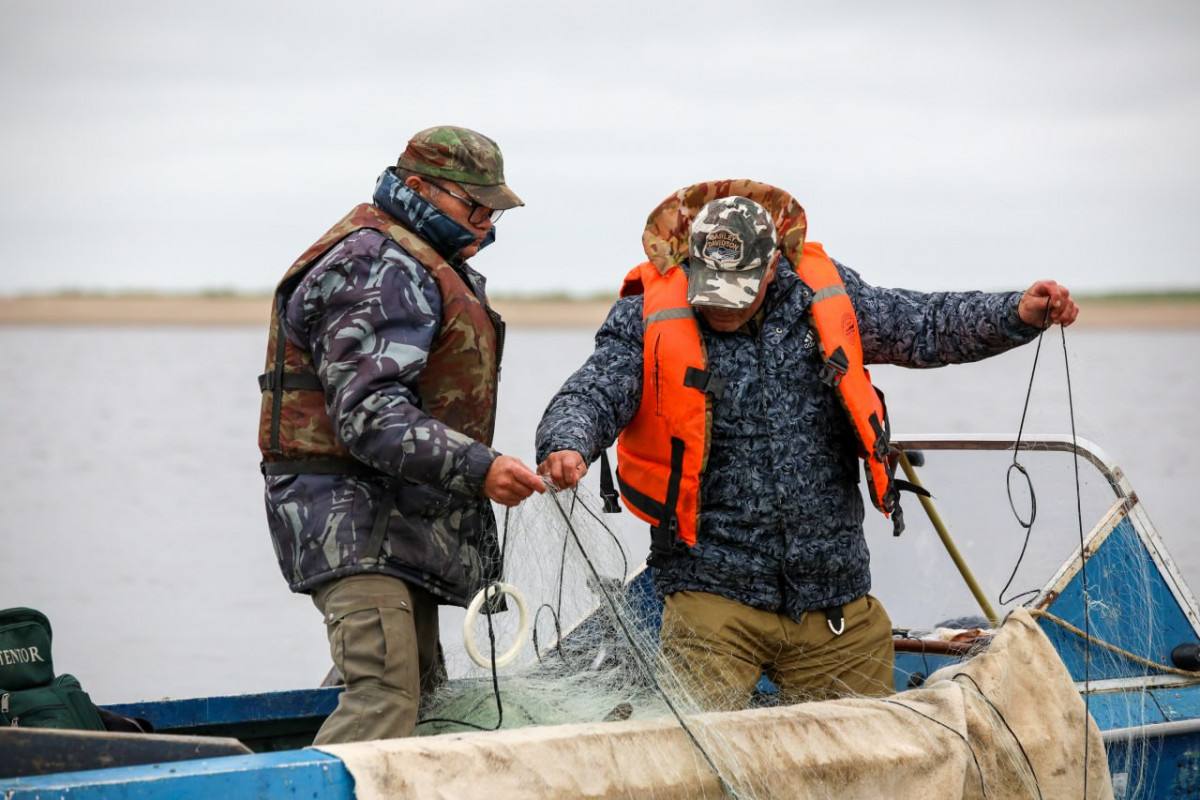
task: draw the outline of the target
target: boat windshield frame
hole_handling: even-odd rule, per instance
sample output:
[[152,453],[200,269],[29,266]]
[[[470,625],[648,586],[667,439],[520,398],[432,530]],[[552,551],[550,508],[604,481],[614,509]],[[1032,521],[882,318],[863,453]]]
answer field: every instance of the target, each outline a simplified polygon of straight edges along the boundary
[[[1099,520],[1084,520],[1091,528],[1084,539],[1084,551],[1093,552],[1121,519],[1128,518],[1194,630],[1200,639],[1200,607],[1121,467],[1097,444],[1085,438],[1064,434],[1032,434],[1019,437],[1014,434],[895,434],[891,443],[904,451],[940,450],[945,451],[1026,451],[1073,452],[1096,468],[1106,480],[1114,495],[1114,504]],[[1035,608],[1045,608],[1080,570],[1080,550],[1078,546],[1028,606]]]

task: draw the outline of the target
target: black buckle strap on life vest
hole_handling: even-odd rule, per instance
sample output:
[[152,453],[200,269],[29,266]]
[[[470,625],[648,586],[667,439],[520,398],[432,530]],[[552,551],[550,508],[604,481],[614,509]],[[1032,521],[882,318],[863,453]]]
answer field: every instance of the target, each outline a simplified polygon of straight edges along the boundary
[[694,388],[711,395],[718,398],[723,394],[726,383],[725,379],[716,376],[709,371],[688,366],[686,370],[683,381],[684,385],[690,388]]
[[666,514],[663,504],[645,494],[624,480],[619,470],[617,470],[617,480],[621,494],[632,507],[645,514],[658,520],[663,520]]
[[622,512],[618,501],[619,496],[614,484],[611,468],[606,449],[600,452],[601,468],[600,481],[601,488],[600,495],[603,501],[603,512],[611,514]]
[[672,518],[670,526],[650,526],[650,553],[646,561],[647,565],[653,568],[662,568],[674,557],[688,551],[688,549],[679,539],[677,535],[677,522]]
[[892,502],[892,509],[890,513],[893,526],[893,537],[899,537],[905,529],[905,523],[902,508],[897,499]]
[[[277,316],[276,347],[272,369],[276,386],[282,387],[286,352],[286,333],[284,329],[283,320],[284,307],[282,301],[277,301]],[[269,437],[269,450],[276,453],[283,452],[279,441],[283,396],[283,391],[279,387],[273,391],[272,402],[272,413]]]
[[824,609],[823,612],[826,618],[828,628],[832,632],[834,636],[841,636],[845,630],[844,607],[839,605]]
[[925,488],[912,483],[903,479],[893,479],[893,484],[898,491],[907,491],[922,497],[928,498],[932,498],[931,493]]
[[316,374],[311,373],[284,372],[280,373],[275,371],[258,375],[258,384],[261,391],[273,391],[277,386],[284,391],[300,390],[305,391],[323,391],[324,388]]
[[838,346],[825,362],[818,378],[829,387],[836,388],[848,371],[849,365],[848,357],[842,347]]
[[873,452],[876,458],[882,461],[886,458],[889,452],[890,442],[890,424],[887,424],[886,418],[882,424],[877,414],[873,412],[868,419],[868,421],[876,435],[876,437],[873,448]]
[[618,469],[617,478],[622,496],[633,508],[659,521],[657,525],[651,525],[652,537],[655,530],[667,531],[674,537],[677,527],[675,517],[682,475],[685,444],[681,438],[671,437],[671,469],[668,479],[666,498],[661,502],[647,495],[625,481]]
[[893,525],[893,537],[899,536],[905,528],[902,508],[899,501],[899,491],[906,491],[927,498],[933,497],[928,490],[922,487],[903,479],[893,478],[891,480],[892,491],[891,510]]
[[662,522],[663,526],[670,527],[674,526],[682,474],[685,445],[683,438],[671,437],[671,467],[668,482],[666,497],[664,503],[665,517]]

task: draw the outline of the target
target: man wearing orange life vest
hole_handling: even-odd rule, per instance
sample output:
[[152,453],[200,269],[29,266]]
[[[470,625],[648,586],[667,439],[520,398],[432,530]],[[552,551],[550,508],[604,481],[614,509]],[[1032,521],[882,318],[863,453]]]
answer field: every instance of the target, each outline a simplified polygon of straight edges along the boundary
[[871,504],[902,526],[888,449],[889,424],[864,363],[927,367],[978,360],[1032,340],[1044,320],[1069,325],[1079,312],[1065,287],[1041,280],[1022,293],[925,293],[872,287],[806,239],[804,210],[787,193],[765,184],[737,179],[682,188],[652,212],[642,239],[650,260],[628,273],[619,299],[596,336],[596,351],[551,400],[537,432],[538,470],[562,488],[575,486],[587,467],[619,434],[617,475],[624,505],[651,525],[651,568],[664,601],[662,653],[684,675],[703,676],[691,687],[704,707],[733,708],[745,704],[764,669],[787,701],[852,694],[882,695],[892,692],[891,623],[881,605],[870,594],[869,555],[863,533],[864,504],[858,484],[861,457]]

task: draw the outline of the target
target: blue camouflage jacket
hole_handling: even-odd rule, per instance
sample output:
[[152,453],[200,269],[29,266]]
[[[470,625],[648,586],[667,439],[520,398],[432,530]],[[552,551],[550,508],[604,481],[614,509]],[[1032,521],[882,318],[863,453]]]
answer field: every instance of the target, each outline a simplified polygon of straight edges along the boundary
[[[714,593],[760,609],[785,613],[798,620],[805,611],[844,605],[870,591],[869,553],[863,532],[864,504],[860,487],[856,440],[835,392],[818,379],[822,361],[808,314],[812,293],[783,259],[757,320],[732,333],[719,333],[700,323],[710,372],[726,382],[722,395],[713,399],[709,457],[700,488],[701,505],[697,543],[690,551],[681,544],[654,573],[661,594],[690,590]],[[865,361],[924,368],[980,360],[1031,340],[1038,330],[1022,323],[1016,312],[1021,293],[924,293],[870,286],[851,269],[837,265],[858,316]],[[556,450],[575,450],[591,463],[633,418],[641,399],[643,367],[642,296],[619,299],[596,335],[594,352],[549,403],[536,434],[538,462]]]
[[[498,452],[448,427],[422,410],[417,385],[440,328],[443,303],[434,277],[414,258],[376,230],[362,229],[344,238],[311,268],[288,298],[283,323],[291,342],[309,351],[326,394],[326,406],[338,436],[357,459],[404,482],[383,542],[383,556],[366,552],[377,510],[390,486],[367,476],[306,474],[266,477],[266,505],[272,539],[280,566],[293,591],[306,592],[334,578],[367,571],[394,575],[428,590],[449,603],[463,605],[498,564],[495,520],[489,499],[481,494],[484,478]],[[374,203],[421,237],[449,261],[472,238],[388,171],[379,179]],[[464,263],[454,267],[486,306],[485,278]]]

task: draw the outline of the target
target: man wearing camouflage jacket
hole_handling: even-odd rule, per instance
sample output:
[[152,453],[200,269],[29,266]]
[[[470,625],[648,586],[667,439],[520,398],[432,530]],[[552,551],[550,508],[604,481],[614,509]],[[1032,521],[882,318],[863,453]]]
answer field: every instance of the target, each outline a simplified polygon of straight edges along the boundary
[[337,707],[321,728],[315,743],[324,744],[406,736],[414,729],[421,694],[444,676],[438,633],[438,603],[465,605],[479,588],[498,577],[499,560],[492,500],[511,506],[544,486],[538,477],[516,459],[491,449],[504,324],[487,303],[484,278],[465,261],[494,239],[493,224],[503,210],[523,204],[504,183],[502,157],[495,142],[469,129],[441,126],[416,133],[395,166],[381,174],[371,203],[357,206],[301,256],[286,273],[276,292],[266,370],[259,380],[263,392],[260,437],[270,530],[280,567],[292,590],[310,594],[325,619],[333,661],[346,683]]
[[[652,527],[650,565],[663,600],[662,652],[704,708],[743,707],[764,669],[788,702],[850,694],[882,695],[892,692],[891,621],[870,591],[869,553],[863,532],[864,505],[860,489],[857,439],[837,392],[823,376],[825,361],[810,310],[840,287],[814,294],[789,260],[820,246],[804,244],[804,211],[785,191],[743,179],[702,184],[679,190],[650,214],[643,240],[650,261],[630,273],[625,289],[596,336],[595,351],[549,403],[537,432],[539,471],[560,487],[574,487],[592,461],[622,433],[617,465],[625,505],[667,508],[668,530]],[[864,361],[923,368],[979,360],[1032,340],[1045,320],[1070,325],[1078,311],[1065,288],[1047,280],[1022,293],[920,292],[873,287],[844,265],[832,263],[854,310]],[[708,394],[694,406],[702,432],[694,544],[681,541],[684,497],[677,477],[665,501],[631,492],[630,423],[668,417],[693,397],[688,391]],[[671,342],[661,331],[670,325],[684,326],[706,364],[707,378],[669,387]],[[649,311],[658,284],[675,277],[674,307]],[[643,410],[648,394],[656,405]]]

